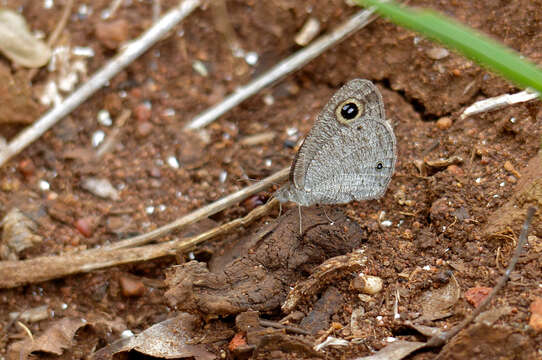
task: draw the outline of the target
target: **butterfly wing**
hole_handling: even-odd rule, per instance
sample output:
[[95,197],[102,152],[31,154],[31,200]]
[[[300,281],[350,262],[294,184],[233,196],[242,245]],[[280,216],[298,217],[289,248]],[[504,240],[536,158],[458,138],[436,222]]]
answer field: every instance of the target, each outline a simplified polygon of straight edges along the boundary
[[[317,203],[344,203],[353,200],[361,200],[377,198],[383,195],[393,174],[395,163],[395,138],[391,125],[386,121],[382,98],[378,90],[369,80],[354,79],[343,86],[330,100],[319,114],[315,124],[307,136],[292,165],[290,176],[291,184],[291,191],[296,193],[297,202],[306,205]],[[350,101],[358,104],[363,110],[359,117],[348,121],[341,120],[337,109],[342,104]]]

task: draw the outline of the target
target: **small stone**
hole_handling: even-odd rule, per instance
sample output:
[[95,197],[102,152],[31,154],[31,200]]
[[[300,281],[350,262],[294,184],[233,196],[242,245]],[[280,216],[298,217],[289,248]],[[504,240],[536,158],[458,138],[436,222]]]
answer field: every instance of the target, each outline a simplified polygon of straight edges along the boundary
[[241,346],[243,346],[247,344],[244,332],[238,332],[232,339],[229,344],[228,347],[229,351],[233,352],[234,351]]
[[113,21],[109,22],[102,22],[97,24],[95,30],[96,36],[101,43],[106,47],[113,50],[118,48],[128,39],[129,33],[129,25],[128,21],[123,19]]
[[161,172],[159,168],[158,167],[154,167],[149,170],[149,175],[154,178],[160,178],[161,176]]
[[35,173],[36,168],[33,162],[30,158],[26,158],[19,162],[18,167],[18,169],[21,173],[27,180],[32,177]]
[[118,192],[109,181],[109,180],[101,178],[91,178],[84,179],[81,183],[81,187],[86,190],[95,195],[102,198],[108,198],[114,200],[118,200],[119,196]]
[[449,52],[447,49],[440,47],[435,47],[437,48],[432,48],[427,50],[426,52],[429,58],[436,60],[444,59],[445,58],[449,56]]
[[151,110],[147,105],[143,104],[138,104],[134,110],[134,115],[137,121],[140,122],[144,122],[149,121],[149,120],[151,116]]
[[529,322],[529,326],[534,329],[537,333],[541,331],[542,329],[542,298],[540,297],[536,297],[534,301],[531,304],[529,309],[531,312],[531,316]]
[[91,217],[87,217],[85,218],[81,218],[75,221],[75,228],[83,235],[88,238],[92,236],[94,228],[94,221]]
[[465,293],[465,297],[467,301],[468,302],[475,307],[478,307],[485,299],[490,293],[492,289],[493,288],[485,287],[476,287],[468,289]]
[[0,189],[5,192],[11,192],[18,191],[20,188],[21,183],[18,179],[14,178],[4,178],[6,179],[2,179],[2,181],[0,184]]
[[449,129],[452,125],[453,123],[451,118],[449,117],[443,117],[439,119],[438,119],[436,123],[437,128],[438,128],[441,130],[445,130]]
[[255,208],[265,203],[265,196],[256,194],[248,198],[242,202],[242,205],[247,211],[251,211]]
[[455,165],[451,165],[447,167],[447,171],[452,175],[455,176],[460,177],[464,175],[464,172],[459,166]]
[[153,124],[147,121],[145,122],[139,123],[137,126],[137,135],[140,137],[144,137],[148,136],[151,132],[153,128]]
[[373,295],[381,291],[383,287],[383,281],[381,278],[374,276],[362,274],[353,279],[350,284],[350,288],[356,291],[370,295]]
[[120,285],[123,296],[128,297],[138,297],[143,295],[145,291],[145,287],[142,281],[138,279],[133,278],[129,276],[121,276],[119,280]]

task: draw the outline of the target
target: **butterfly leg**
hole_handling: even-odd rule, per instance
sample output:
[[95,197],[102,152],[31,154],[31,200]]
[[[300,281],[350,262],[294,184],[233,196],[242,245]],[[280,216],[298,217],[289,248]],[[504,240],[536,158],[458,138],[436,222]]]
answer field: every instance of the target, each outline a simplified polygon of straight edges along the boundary
[[303,232],[302,231],[302,220],[301,209],[301,205],[298,204],[299,221],[299,232],[301,236]]
[[335,221],[330,218],[327,214],[325,208],[326,207],[322,207],[324,213],[326,218],[329,220],[331,226],[332,225],[333,225]]

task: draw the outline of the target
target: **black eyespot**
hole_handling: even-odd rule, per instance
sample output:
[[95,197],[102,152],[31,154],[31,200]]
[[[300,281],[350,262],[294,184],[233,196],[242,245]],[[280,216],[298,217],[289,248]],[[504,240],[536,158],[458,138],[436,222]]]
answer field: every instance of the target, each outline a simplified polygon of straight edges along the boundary
[[383,164],[380,162],[379,162],[376,167],[377,170],[379,170],[383,169]]
[[338,105],[335,110],[335,115],[337,120],[344,125],[349,126],[355,121],[361,118],[365,111],[365,107],[364,103],[360,101],[355,98],[348,98]]
[[341,114],[345,120],[350,120],[356,117],[359,112],[358,106],[354,103],[353,102],[349,102],[349,103],[344,104],[341,109]]

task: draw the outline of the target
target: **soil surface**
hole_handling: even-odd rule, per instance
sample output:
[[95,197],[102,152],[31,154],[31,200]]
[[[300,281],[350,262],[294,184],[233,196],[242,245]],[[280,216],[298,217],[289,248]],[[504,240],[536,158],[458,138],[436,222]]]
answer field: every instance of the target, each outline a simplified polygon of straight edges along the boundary
[[[447,330],[468,316],[502,275],[512,255],[529,204],[542,207],[542,107],[538,100],[463,119],[459,115],[468,105],[485,98],[518,91],[514,85],[418,35],[380,18],[272,87],[241,104],[201,131],[185,132],[182,127],[195,116],[300,48],[293,39],[310,16],[319,20],[323,32],[331,30],[359,10],[340,0],[272,1],[226,0],[228,17],[220,17],[209,4],[199,9],[93,96],[0,169],[0,217],[4,219],[0,254],[4,261],[24,260],[46,255],[68,254],[103,246],[155,229],[290,165],[302,137],[311,128],[316,114],[340,86],[352,78],[369,78],[380,90],[397,139],[398,155],[395,174],[383,199],[302,209],[303,230],[300,235],[297,206],[289,203],[250,225],[176,255],[0,290],[0,358],[15,359],[32,351],[31,358],[91,358],[109,358],[117,351],[108,346],[130,332],[184,330],[174,341],[185,344],[179,358],[303,358],[350,359],[370,355],[397,340],[424,341],[425,337],[408,326],[410,322]],[[41,68],[29,83],[29,71],[0,56],[0,136],[8,141],[49,107],[41,103],[49,82],[78,62],[80,81],[84,81],[117,52],[121,44],[136,37],[177,1],[123,1],[110,20],[102,18],[112,1],[76,2],[56,47],[88,47],[93,56],[64,56],[54,69]],[[534,218],[528,244],[509,282],[489,306],[488,321],[475,323],[442,348],[416,351],[409,359],[430,359],[440,352],[443,359],[533,359],[542,357],[542,218],[539,211]],[[421,0],[409,4],[435,9],[498,39],[537,63],[542,63],[542,1],[451,1]],[[1,5],[21,12],[32,30],[48,36],[59,22],[67,1],[6,1]],[[160,242],[194,235],[244,215],[270,198],[276,186],[188,228],[159,238]],[[88,189],[92,179],[104,179],[113,187],[100,197]],[[114,144],[98,158],[95,144],[101,133]],[[245,53],[254,52],[258,58],[233,56],[230,43],[237,42]],[[20,234],[27,242],[23,250],[9,247],[6,242]],[[313,348],[329,337],[345,340],[346,344]],[[119,120],[127,109],[130,113],[124,124]],[[124,342],[115,349],[129,351]],[[229,19],[232,33],[224,30]],[[257,141],[251,136],[265,134]]]

